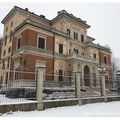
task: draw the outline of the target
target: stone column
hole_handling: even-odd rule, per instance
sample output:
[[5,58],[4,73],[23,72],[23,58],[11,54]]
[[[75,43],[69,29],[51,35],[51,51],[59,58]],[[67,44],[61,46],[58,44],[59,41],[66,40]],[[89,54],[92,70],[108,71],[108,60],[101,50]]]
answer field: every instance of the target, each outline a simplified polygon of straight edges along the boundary
[[6,67],[3,71],[3,81],[2,86],[5,86],[6,84]]
[[44,75],[45,67],[45,63],[42,62],[42,63],[37,64],[36,68],[37,74],[37,83],[36,88],[37,86],[36,98],[38,103],[37,104],[37,110],[43,110],[43,85]]
[[101,75],[101,84],[102,90],[102,94],[104,97],[105,102],[107,102],[106,90],[105,83],[105,75]]
[[96,67],[96,87],[98,87],[98,89],[101,85],[101,79],[99,74],[98,67]]
[[76,86],[75,84],[76,88],[75,86],[76,90],[76,95],[78,99],[78,105],[82,105],[81,92],[80,79],[80,72],[76,72],[75,74],[76,78]]
[[82,66],[81,70],[82,68],[81,73],[82,71],[81,76],[82,74],[81,78],[82,82],[82,86],[85,86],[84,77],[84,65],[82,65]]
[[[73,73],[76,73],[77,71],[77,63],[73,61]],[[74,82],[74,80],[73,78],[71,82],[75,83]]]
[[93,77],[92,72],[93,74],[92,65],[90,68],[90,86],[93,87]]

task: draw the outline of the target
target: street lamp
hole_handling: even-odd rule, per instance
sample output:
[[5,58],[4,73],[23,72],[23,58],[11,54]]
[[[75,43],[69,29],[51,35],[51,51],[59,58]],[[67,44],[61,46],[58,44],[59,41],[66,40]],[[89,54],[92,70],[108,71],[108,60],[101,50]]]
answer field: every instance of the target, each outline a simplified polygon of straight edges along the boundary
[[104,75],[106,70],[106,68],[98,68],[99,74]]

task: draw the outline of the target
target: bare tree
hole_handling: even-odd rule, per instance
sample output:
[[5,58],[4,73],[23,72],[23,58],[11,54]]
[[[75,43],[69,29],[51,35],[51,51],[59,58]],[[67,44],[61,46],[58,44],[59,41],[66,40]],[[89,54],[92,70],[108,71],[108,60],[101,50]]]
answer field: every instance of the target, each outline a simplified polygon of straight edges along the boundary
[[118,70],[119,72],[120,68],[119,63],[119,58],[112,57],[112,77],[113,83],[113,87],[116,87],[116,74]]

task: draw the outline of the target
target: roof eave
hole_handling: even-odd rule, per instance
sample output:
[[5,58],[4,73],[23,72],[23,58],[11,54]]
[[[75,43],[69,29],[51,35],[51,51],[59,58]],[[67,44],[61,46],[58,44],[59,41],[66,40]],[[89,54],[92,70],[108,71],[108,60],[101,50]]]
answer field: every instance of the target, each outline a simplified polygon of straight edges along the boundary
[[15,11],[16,7],[15,5],[14,8],[13,7],[10,11],[4,18],[1,22],[3,24],[4,24],[8,17]]
[[[25,12],[29,12],[28,13],[37,17],[39,18],[41,17],[39,15],[35,14],[33,14],[29,11],[25,11],[24,9],[17,6],[13,6],[15,7],[11,9],[11,11],[6,15],[8,16],[4,16],[6,17],[0,22],[3,24],[4,24],[8,17],[16,10],[20,10]],[[43,19],[47,21],[49,22],[51,21],[45,18]],[[42,19],[44,18],[41,18]]]
[[[76,20],[85,26],[87,29],[91,27],[91,26],[87,24],[82,21],[79,20],[75,18],[72,19],[75,19]],[[58,19],[56,18],[58,18],[62,15],[67,15],[67,16],[73,18],[72,17],[68,15],[63,13],[59,15],[52,19],[51,22],[55,22],[54,21]]]

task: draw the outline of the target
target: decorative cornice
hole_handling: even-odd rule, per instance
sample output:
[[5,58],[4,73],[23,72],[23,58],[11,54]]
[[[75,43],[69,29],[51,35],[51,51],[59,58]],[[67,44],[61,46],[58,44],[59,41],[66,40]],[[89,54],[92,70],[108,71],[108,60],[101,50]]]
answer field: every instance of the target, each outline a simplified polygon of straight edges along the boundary
[[79,23],[86,27],[86,28],[90,28],[90,25],[86,24],[86,22],[82,20],[81,19],[74,16],[68,13],[63,12],[63,13],[60,14],[51,20],[51,22],[53,22],[57,20],[62,17],[66,17],[72,20],[74,20]]
[[38,18],[48,22],[50,23],[50,20],[46,19],[47,18],[42,18],[42,17],[34,13],[24,9],[17,6],[13,6],[15,7],[11,9],[11,10],[7,15],[6,17],[5,15],[5,17],[1,22],[3,25],[7,19],[15,12],[20,11],[26,13],[30,15]]
[[105,51],[111,53],[111,52],[110,48],[105,47],[98,44],[93,43],[89,43],[88,46],[91,46],[97,48],[97,49]]
[[40,29],[42,29],[55,34],[68,38],[67,33],[62,32],[55,29],[49,26],[46,26],[42,24],[37,22],[30,19],[26,19],[25,21],[21,23],[18,27],[15,28],[13,32],[14,34],[26,25],[28,25],[36,27]]

